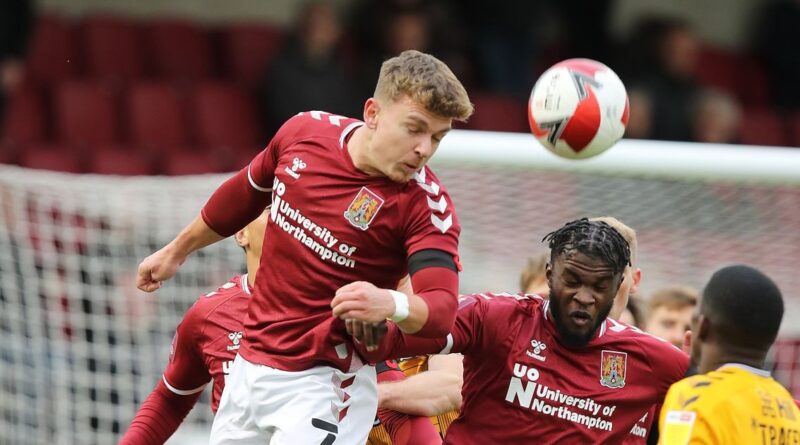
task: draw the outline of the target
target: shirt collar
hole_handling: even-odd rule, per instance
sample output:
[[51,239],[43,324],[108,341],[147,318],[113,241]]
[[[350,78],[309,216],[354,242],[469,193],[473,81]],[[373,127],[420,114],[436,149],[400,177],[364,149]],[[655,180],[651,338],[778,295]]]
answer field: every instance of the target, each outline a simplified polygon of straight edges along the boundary
[[725,368],[737,368],[760,376],[765,377],[771,377],[770,372],[762,369],[757,368],[747,365],[739,363],[726,363],[719,367],[718,370]]
[[246,294],[250,295],[251,293],[248,282],[248,274],[243,274],[240,278],[241,287],[242,289]]

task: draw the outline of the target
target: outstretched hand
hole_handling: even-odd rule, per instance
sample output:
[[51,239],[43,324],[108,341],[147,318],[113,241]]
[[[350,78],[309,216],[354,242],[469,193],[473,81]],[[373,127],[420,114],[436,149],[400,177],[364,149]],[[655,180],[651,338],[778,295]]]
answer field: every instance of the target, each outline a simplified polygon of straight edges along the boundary
[[160,288],[163,282],[174,276],[184,260],[176,258],[164,247],[146,258],[139,264],[136,282],[137,288],[145,292],[152,292]]

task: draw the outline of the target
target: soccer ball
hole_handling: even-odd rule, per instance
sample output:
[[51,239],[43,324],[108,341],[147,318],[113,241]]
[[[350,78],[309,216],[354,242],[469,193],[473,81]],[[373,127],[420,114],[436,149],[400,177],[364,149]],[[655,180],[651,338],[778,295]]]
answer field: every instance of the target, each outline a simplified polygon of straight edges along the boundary
[[559,156],[572,159],[588,158],[603,152],[612,146],[622,137],[629,118],[629,104],[625,87],[617,75],[606,65],[590,59],[569,59],[556,64],[543,73],[532,89],[528,109],[529,124],[532,132],[545,148]]

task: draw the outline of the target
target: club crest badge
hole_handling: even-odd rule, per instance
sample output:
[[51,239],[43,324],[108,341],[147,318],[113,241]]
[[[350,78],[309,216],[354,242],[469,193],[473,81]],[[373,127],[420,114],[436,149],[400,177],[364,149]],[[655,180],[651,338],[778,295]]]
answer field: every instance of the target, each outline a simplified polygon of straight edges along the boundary
[[351,203],[348,208],[344,213],[344,217],[354,226],[362,230],[367,230],[370,224],[384,203],[384,200],[366,187],[362,187]]
[[625,385],[627,358],[627,354],[622,352],[602,350],[601,355],[601,360],[600,381],[601,385],[610,388],[621,388]]

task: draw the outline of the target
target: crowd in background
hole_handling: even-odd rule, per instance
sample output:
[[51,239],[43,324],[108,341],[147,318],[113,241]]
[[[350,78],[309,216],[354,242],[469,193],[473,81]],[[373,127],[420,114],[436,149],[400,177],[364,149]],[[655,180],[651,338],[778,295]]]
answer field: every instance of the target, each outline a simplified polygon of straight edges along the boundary
[[[727,51],[701,40],[687,21],[658,14],[641,19],[624,41],[609,33],[613,0],[586,2],[575,0],[440,1],[406,0],[355,0],[341,10],[321,1],[304,3],[294,24],[275,29],[272,37],[245,56],[262,62],[255,81],[245,80],[243,90],[257,118],[258,135],[248,142],[255,151],[285,119],[301,110],[318,109],[357,117],[382,60],[410,48],[432,53],[446,62],[469,89],[477,112],[466,128],[505,131],[526,131],[525,101],[537,76],[558,60],[584,56],[605,62],[620,75],[627,87],[632,108],[627,138],[745,144],[800,146],[800,55],[794,47],[800,38],[800,1],[788,0],[764,2],[747,48]],[[99,78],[86,41],[93,17],[68,18],[58,25],[73,29],[75,60],[58,60],[58,47],[43,50],[52,57],[48,75],[31,74],[32,43],[44,32],[45,13],[37,15],[30,1],[3,2],[0,17],[0,116],[4,117],[0,142],[0,162],[27,164],[27,158],[45,159],[48,155],[26,156],[36,146],[64,143],[85,155],[86,148],[64,136],[58,114],[61,99],[59,69],[72,80],[106,81]],[[203,70],[199,76],[179,67],[174,75],[160,71],[145,50],[139,56],[142,67],[121,74],[130,85],[138,78],[186,84],[185,80],[242,83],[227,66],[231,56],[220,38],[227,31],[195,23],[206,41]],[[19,136],[31,123],[16,110],[31,107],[14,103],[14,98],[32,86],[38,96],[31,102],[41,106],[41,136]],[[104,145],[142,146],[123,122],[117,135]],[[144,35],[151,32],[146,21],[122,18]],[[182,65],[181,55],[198,58],[188,47],[184,53],[167,56],[169,64]],[[206,144],[189,130],[184,145]],[[134,54],[117,68],[122,71],[136,65]],[[143,173],[189,173],[193,171],[164,170],[163,166]],[[238,164],[238,159],[219,164],[223,170]],[[132,165],[119,156],[115,161]]]

